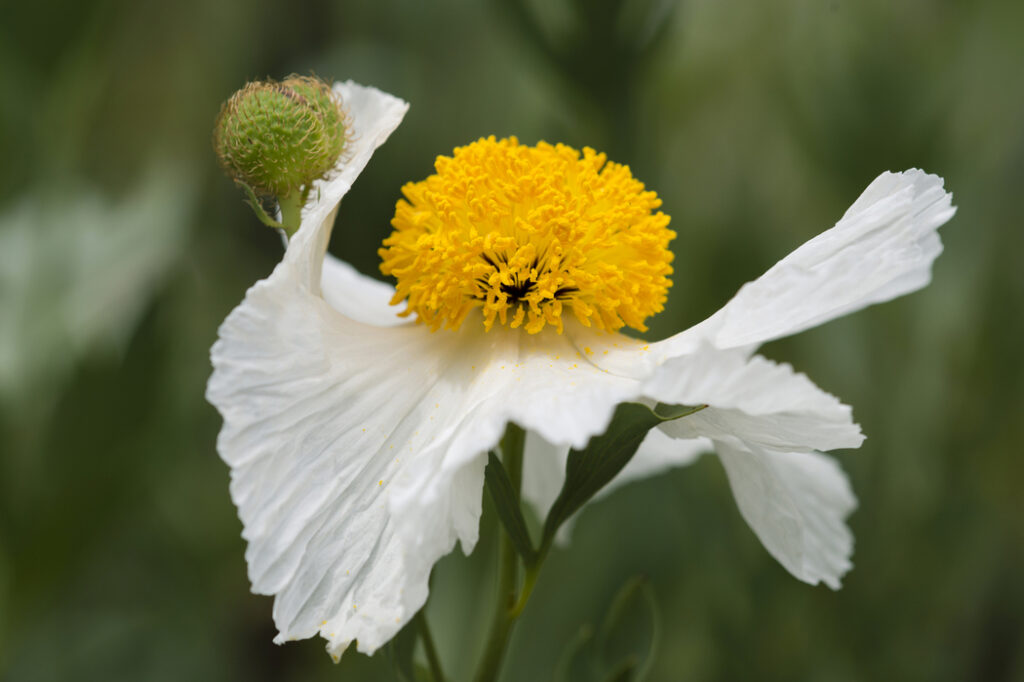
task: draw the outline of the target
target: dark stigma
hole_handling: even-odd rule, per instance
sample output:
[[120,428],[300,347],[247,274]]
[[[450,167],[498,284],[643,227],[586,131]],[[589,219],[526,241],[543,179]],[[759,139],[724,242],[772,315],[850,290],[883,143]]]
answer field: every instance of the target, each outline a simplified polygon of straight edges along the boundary
[[522,283],[518,282],[511,285],[501,284],[500,288],[502,292],[509,296],[510,300],[509,302],[514,304],[524,297],[535,288],[536,284],[532,279]]
[[[537,284],[532,278],[521,282],[517,280],[512,284],[500,284],[500,289],[508,298],[508,304],[517,305],[536,288]],[[559,288],[554,294],[553,298],[557,300],[563,300],[570,297],[580,290],[576,287],[569,286]],[[479,256],[492,267],[498,270],[498,266],[494,259],[483,253]],[[484,289],[490,285],[486,278],[480,277],[476,280]],[[498,260],[503,263],[508,263],[508,258],[502,254],[496,254]],[[544,266],[535,258],[533,264],[534,270]],[[473,297],[483,301],[483,296],[478,295]]]

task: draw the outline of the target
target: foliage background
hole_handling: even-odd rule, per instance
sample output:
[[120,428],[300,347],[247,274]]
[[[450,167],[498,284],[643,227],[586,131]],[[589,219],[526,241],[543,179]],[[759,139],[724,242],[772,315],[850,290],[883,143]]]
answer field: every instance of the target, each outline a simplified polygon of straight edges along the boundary
[[[859,451],[838,454],[862,502],[850,522],[857,539],[854,569],[839,592],[802,585],[772,560],[740,518],[716,458],[626,488],[582,513],[571,550],[553,554],[514,640],[505,681],[545,679],[584,621],[597,622],[620,585],[633,575],[647,575],[660,606],[662,629],[651,680],[1024,680],[1024,373],[1020,356],[1024,311],[1020,191],[1024,183],[1024,4],[1017,2],[790,0],[775,2],[642,0],[286,2],[271,0],[87,0],[8,5],[0,31],[0,675],[9,680],[392,680],[387,660],[350,653],[335,667],[316,641],[274,647],[269,599],[248,593],[239,523],[227,493],[227,470],[214,451],[220,417],[202,398],[216,327],[252,282],[268,274],[281,254],[278,238],[256,222],[212,159],[208,136],[220,102],[248,79],[304,72],[374,84],[413,103],[405,123],[375,157],[342,207],[331,250],[371,274],[401,183],[430,173],[434,156],[482,135],[515,135],[607,150],[662,196],[676,231],[677,272],[669,309],[653,321],[654,338],[702,319],[792,248],[832,224],[878,171],[919,166],[944,176],[959,207],[929,289],[764,348],[851,404],[870,439]],[[458,553],[438,565],[429,615],[453,680],[468,676],[492,586],[492,543],[485,541],[468,561]]]

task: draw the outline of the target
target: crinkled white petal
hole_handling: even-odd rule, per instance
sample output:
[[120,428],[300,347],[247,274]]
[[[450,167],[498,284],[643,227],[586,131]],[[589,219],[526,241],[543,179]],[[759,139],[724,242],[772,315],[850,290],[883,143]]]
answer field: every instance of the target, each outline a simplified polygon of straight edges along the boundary
[[376,148],[384,142],[399,124],[408,109],[408,104],[402,100],[372,88],[348,82],[334,84],[334,90],[341,98],[351,124],[348,134],[349,139],[336,168],[327,179],[315,182],[308,202],[301,212],[303,228],[293,236],[285,257],[308,284],[313,294],[319,294],[324,256],[339,203],[368,162]]
[[698,437],[716,438],[731,435],[769,447],[797,450],[823,450],[859,447],[864,440],[859,426],[853,422],[851,409],[813,384],[805,375],[795,372],[788,364],[778,364],[759,356],[748,357],[742,348],[724,351],[705,346],[696,353],[667,360],[644,386],[645,395],[660,402],[693,405],[709,405],[706,409],[688,417],[663,424],[660,428],[675,438],[690,439]]
[[606,335],[603,339],[590,331],[567,325],[567,329],[577,346],[584,346],[591,362],[612,373],[634,377],[641,385],[640,396],[654,401],[673,404],[708,405],[706,409],[688,417],[664,424],[661,428],[677,438],[716,437],[722,433],[735,435],[771,446],[805,450],[859,447],[863,440],[860,428],[853,422],[850,408],[786,364],[778,364],[759,356],[750,356],[746,348],[720,349],[705,343],[698,345],[688,353],[662,359],[655,345],[629,339],[621,335]]
[[[445,330],[433,333],[420,324],[412,328],[426,344],[437,344],[433,352],[448,352],[452,360],[440,376],[449,394],[443,398],[456,406],[462,420],[450,426],[450,442],[445,442],[440,466],[430,457],[417,455],[391,497],[391,507],[400,531],[418,551],[425,549],[421,527],[425,517],[436,513],[434,507],[445,502],[448,478],[469,459],[482,462],[484,452],[497,444],[508,422],[515,422],[532,432],[531,441],[538,437],[564,452],[570,447],[584,447],[592,435],[605,431],[617,404],[635,398],[639,385],[633,380],[613,375],[585,361],[567,338],[550,332],[529,336],[520,331],[501,328],[485,333],[479,320],[473,319],[458,334]],[[543,465],[564,466],[564,454],[558,462],[544,456]],[[428,447],[424,452],[432,454],[441,445]],[[426,426],[436,433],[439,427],[432,424]]]
[[637,383],[604,372],[576,357],[567,339],[553,334],[529,338],[508,330],[431,333],[425,326],[373,327],[341,315],[303,286],[286,261],[268,281],[258,284],[225,323],[213,354],[216,369],[207,394],[226,418],[218,449],[232,467],[232,494],[244,523],[253,590],[276,595],[275,618],[282,640],[323,634],[336,652],[357,638],[360,650],[369,653],[391,638],[425,601],[430,567],[460,539],[467,552],[477,541],[485,451],[497,443],[509,419],[538,429],[560,442],[584,444],[591,433],[604,431],[615,404],[629,398]]
[[[638,475],[649,474],[689,461],[710,441],[723,460],[743,514],[770,552],[799,579],[814,583],[822,581],[836,588],[840,576],[848,569],[852,541],[843,520],[852,507],[852,495],[839,467],[821,468],[816,450],[859,446],[864,441],[859,426],[853,422],[851,409],[788,366],[749,354],[746,348],[719,349],[704,343],[690,353],[662,361],[642,387],[645,400],[707,407],[692,415],[664,423],[651,432],[634,460],[608,490]],[[591,346],[593,361],[610,367],[636,370],[649,364],[653,345],[617,339],[609,347]],[[760,469],[743,469],[743,464],[762,466],[761,485],[748,479]],[[824,483],[818,491],[806,490],[820,480]],[[738,459],[737,452],[750,453],[747,459]],[[810,461],[810,474],[799,465]],[[627,361],[630,353],[636,356],[634,364]]]
[[705,347],[695,354],[669,360],[645,387],[649,396],[667,402],[710,405],[694,415],[660,425],[660,430],[684,443],[696,437],[710,438],[725,467],[736,498],[744,517],[769,551],[797,578],[813,584],[821,582],[838,589],[840,577],[849,569],[852,538],[843,521],[854,505],[852,493],[838,465],[813,450],[860,446],[864,437],[852,419],[851,410],[786,364],[777,364],[758,356],[745,359],[746,350],[717,351]]
[[[468,547],[476,540],[483,466],[468,461],[451,475],[444,505],[420,525],[421,543],[445,548],[435,553],[409,552],[406,539],[398,534],[388,506],[393,489],[415,458],[430,456],[423,443],[434,436],[426,426],[432,422],[449,427],[463,418],[457,407],[428,405],[426,400],[439,400],[438,367],[446,361],[442,349],[423,345],[410,328],[373,328],[337,315],[324,301],[303,291],[287,270],[278,270],[271,279],[253,288],[242,305],[226,320],[213,353],[215,369],[207,394],[224,416],[225,424],[217,445],[232,469],[231,492],[244,524],[250,577],[255,592],[277,595],[273,612],[281,641],[321,633],[336,653],[358,638],[360,650],[369,654],[392,637],[426,600],[428,575],[435,560],[454,544],[453,528],[459,528]],[[430,462],[441,468],[441,451]]]
[[[662,424],[648,435],[634,459],[602,493],[602,497],[631,480],[690,462],[703,451],[711,450],[711,440],[740,439],[755,448],[809,452],[819,449],[859,446],[864,438],[853,420],[850,408],[814,385],[810,380],[787,365],[774,363],[760,356],[750,357],[744,349],[722,350],[706,345],[692,353],[663,362],[642,385],[641,394],[646,401],[709,406],[688,417]],[[524,497],[543,513],[551,506],[564,479],[564,464],[568,447],[559,448],[530,434],[524,465]],[[643,367],[651,351],[649,344],[611,336],[602,344],[580,329],[572,330],[577,344],[587,343],[587,357],[598,366],[628,371]],[[630,352],[638,359],[632,364],[626,360]]]
[[797,333],[875,303],[884,302],[924,287],[930,280],[932,263],[943,249],[936,230],[955,214],[951,195],[943,190],[943,178],[915,169],[897,173],[885,172],[873,181],[834,227],[808,241],[780,261],[757,280],[747,283],[723,308],[702,323],[657,345],[659,354],[670,356],[691,350],[695,345],[706,341],[721,349],[749,346]]
[[[318,295],[322,260],[335,207],[376,148],[399,123],[408,105],[395,97],[350,83],[337,86],[354,125],[342,165],[327,182],[320,183],[304,213],[303,225],[270,278],[256,284],[223,324],[212,354],[214,369],[207,396],[225,418],[217,448],[232,470],[232,495],[244,525],[250,576],[255,592],[276,594],[274,613],[280,641],[323,633],[335,655],[357,638],[361,649],[370,652],[388,640],[426,598],[426,581],[433,559],[410,557],[403,550],[387,509],[387,483],[401,467],[391,451],[409,401],[393,401],[396,379],[374,363],[373,328],[335,314]],[[469,493],[452,499],[479,498],[482,470],[473,482],[471,467],[459,479]],[[352,399],[357,394],[377,395],[377,406]],[[451,505],[460,514],[473,504]],[[335,317],[348,323],[336,328],[330,324]]]
[[618,404],[639,397],[641,387],[634,379],[610,372],[588,360],[587,355],[577,348],[570,337],[553,333],[527,335],[518,330],[501,330],[511,335],[517,340],[519,355],[513,394],[507,408],[510,420],[536,432],[551,443],[583,448],[592,436],[605,431]]
[[395,291],[393,286],[360,273],[351,265],[334,257],[329,253],[325,255],[321,277],[322,296],[330,306],[340,313],[354,320],[377,326],[394,326],[413,323],[410,317],[402,318],[397,315],[406,305],[390,306],[389,303]]
[[348,132],[348,142],[336,167],[326,180],[317,181],[311,191],[309,201],[302,211],[302,224],[327,228],[314,231],[303,230],[302,239],[324,239],[323,244],[309,245],[293,250],[297,256],[300,252],[308,261],[300,265],[314,283],[312,290],[316,294],[322,284],[324,297],[332,307],[355,320],[381,326],[402,324],[405,320],[396,316],[403,308],[387,305],[395,291],[390,285],[362,275],[349,265],[328,254],[324,255],[340,202],[364,168],[375,150],[398,126],[408,109],[407,102],[370,87],[361,86],[351,80],[333,85],[333,90],[340,98],[352,126]]
[[[789,367],[748,355],[759,343],[792,334],[853,311],[919,289],[929,282],[931,265],[942,249],[936,230],[956,212],[940,177],[913,171],[881,174],[863,193],[836,226],[807,242],[755,281],[745,285],[725,307],[700,324],[662,342],[652,344],[600,336],[592,331],[573,329],[577,345],[589,347],[595,362],[607,370],[644,381],[643,396],[656,401],[710,406],[695,415],[660,426],[662,432],[680,440],[679,455],[685,457],[685,443],[700,437],[713,439],[727,469],[743,514],[772,554],[800,579],[838,586],[838,579],[848,568],[852,541],[842,520],[855,504],[844,475],[836,466],[813,450],[860,446],[863,438],[847,407]],[[664,441],[660,459],[654,451],[649,471],[671,466],[674,450]],[[751,474],[755,463],[762,468],[761,485],[754,485]],[[737,452],[753,453],[749,458],[737,458]]]
[[741,513],[769,552],[794,576],[810,584],[824,583],[833,589],[840,588],[840,579],[851,567],[853,539],[844,519],[856,508],[856,501],[845,475],[833,459],[817,452],[791,452],[769,449],[734,438],[723,438],[715,443]]

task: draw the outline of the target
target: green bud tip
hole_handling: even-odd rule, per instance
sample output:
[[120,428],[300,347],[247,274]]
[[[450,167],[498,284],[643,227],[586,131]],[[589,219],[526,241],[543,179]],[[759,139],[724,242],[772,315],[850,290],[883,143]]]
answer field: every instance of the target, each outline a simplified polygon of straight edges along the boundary
[[313,181],[324,177],[335,167],[347,143],[347,119],[341,101],[328,84],[316,78],[293,75],[281,82],[251,82],[237,92],[223,105],[215,123],[213,145],[221,165],[229,176],[260,196],[275,196],[278,201],[304,199]]

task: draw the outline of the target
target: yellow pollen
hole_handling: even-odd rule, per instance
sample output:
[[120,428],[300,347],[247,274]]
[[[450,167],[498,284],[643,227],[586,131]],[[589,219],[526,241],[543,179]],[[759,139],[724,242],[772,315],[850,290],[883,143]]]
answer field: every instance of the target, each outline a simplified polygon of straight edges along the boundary
[[656,195],[631,175],[629,167],[606,161],[606,156],[586,147],[582,153],[564,145],[523,146],[514,137],[500,140],[490,137],[455,149],[452,157],[437,157],[434,174],[420,182],[405,184],[392,224],[394,230],[379,250],[382,272],[397,279],[393,304],[408,301],[404,315],[414,314],[434,331],[444,326],[457,330],[472,311],[481,309],[483,325],[489,331],[495,323],[536,333],[550,325],[561,334],[564,313],[572,313],[582,324],[612,331],[627,325],[643,332],[645,318],[662,310],[669,291],[672,255],[667,245],[675,235]]

